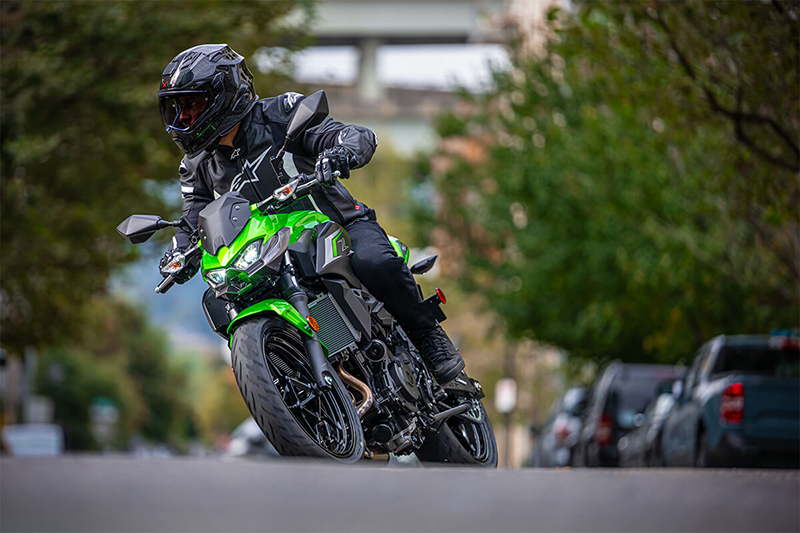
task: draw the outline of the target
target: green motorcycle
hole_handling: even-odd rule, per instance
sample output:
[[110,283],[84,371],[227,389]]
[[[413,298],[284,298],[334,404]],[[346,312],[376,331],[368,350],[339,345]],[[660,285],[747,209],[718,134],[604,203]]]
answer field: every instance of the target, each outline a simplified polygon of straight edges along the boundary
[[[228,192],[203,208],[196,229],[188,220],[166,221],[157,216],[131,215],[116,230],[133,245],[146,241],[159,229],[181,226],[191,231],[193,246],[169,266],[172,272],[155,290],[163,294],[174,284],[174,276],[200,255],[202,277],[210,285],[201,302],[211,328],[230,343],[233,370],[241,393],[256,423],[281,455],[331,458],[346,463],[372,458],[415,453],[423,461],[457,463],[497,467],[497,448],[492,428],[481,401],[484,396],[480,384],[463,373],[447,384],[438,384],[404,331],[382,303],[372,296],[355,276],[350,265],[351,241],[344,228],[317,211],[287,211],[291,203],[308,194],[311,187],[320,186],[315,176],[299,175],[261,202],[252,205],[237,192]],[[288,126],[285,144],[272,161],[277,168],[285,152],[286,143],[327,117],[327,100],[322,90],[300,102]],[[440,290],[424,301],[442,322],[444,295]],[[434,265],[435,255],[410,267],[414,274],[424,274]],[[398,255],[408,261],[408,250],[399,240],[391,239]]]

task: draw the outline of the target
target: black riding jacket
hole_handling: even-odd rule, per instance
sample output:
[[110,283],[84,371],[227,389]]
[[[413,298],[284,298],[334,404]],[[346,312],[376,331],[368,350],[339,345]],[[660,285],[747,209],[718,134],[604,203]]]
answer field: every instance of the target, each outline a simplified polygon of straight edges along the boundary
[[[205,151],[193,158],[184,157],[179,170],[183,204],[183,213],[196,227],[200,211],[213,200],[230,191],[240,191],[252,204],[268,197],[281,184],[270,163],[270,158],[277,153],[284,141],[288,122],[295,104],[304,97],[296,93],[287,93],[280,96],[259,100],[248,115],[242,120],[240,128],[233,140],[234,147],[216,145],[213,150]],[[357,157],[356,169],[369,162],[377,146],[377,136],[370,130],[361,126],[342,124],[328,117],[321,124],[307,130],[304,135],[287,146],[283,182],[298,172],[309,174],[313,173],[317,155],[326,149],[341,145]],[[311,195],[292,204],[291,210],[305,209],[319,211],[342,225],[369,214],[370,210],[366,205],[354,199],[347,189],[337,180],[332,187],[313,187]],[[171,248],[186,247],[189,243],[189,232],[180,228],[174,237]]]

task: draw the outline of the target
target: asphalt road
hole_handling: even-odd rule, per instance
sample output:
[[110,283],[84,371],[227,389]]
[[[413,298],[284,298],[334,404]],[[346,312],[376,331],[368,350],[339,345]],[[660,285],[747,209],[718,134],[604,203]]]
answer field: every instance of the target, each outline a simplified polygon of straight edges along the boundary
[[104,457],[66,457],[47,459],[0,459],[0,531],[6,533],[27,531],[114,532],[377,532],[656,531],[759,531],[800,531],[800,472],[752,470],[491,470],[455,468],[413,468],[400,465],[345,467],[316,462],[201,459],[143,459]]

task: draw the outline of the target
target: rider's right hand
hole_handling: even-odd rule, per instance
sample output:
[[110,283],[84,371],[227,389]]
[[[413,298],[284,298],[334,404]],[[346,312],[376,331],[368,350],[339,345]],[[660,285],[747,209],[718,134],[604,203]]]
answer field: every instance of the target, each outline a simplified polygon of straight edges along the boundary
[[170,275],[174,275],[174,281],[179,284],[187,283],[199,270],[199,262],[197,257],[186,259],[185,254],[186,250],[182,248],[175,248],[167,251],[158,264],[161,275],[165,278]]

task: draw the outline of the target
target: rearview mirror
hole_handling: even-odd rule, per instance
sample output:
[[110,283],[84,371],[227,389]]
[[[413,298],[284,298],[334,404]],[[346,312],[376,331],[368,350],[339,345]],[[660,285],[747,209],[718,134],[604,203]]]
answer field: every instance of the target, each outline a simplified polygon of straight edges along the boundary
[[438,256],[434,255],[421,260],[410,267],[410,271],[414,274],[424,274],[432,269]]
[[289,122],[286,135],[288,140],[295,140],[302,133],[306,130],[321,123],[328,115],[329,111],[327,97],[324,91],[320,90],[305,98],[298,103],[293,115]]
[[161,228],[162,217],[154,215],[132,215],[118,225],[116,229],[120,235],[132,244],[137,244],[145,242]]

